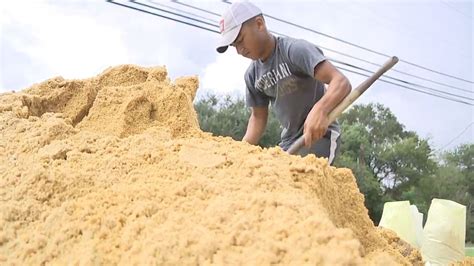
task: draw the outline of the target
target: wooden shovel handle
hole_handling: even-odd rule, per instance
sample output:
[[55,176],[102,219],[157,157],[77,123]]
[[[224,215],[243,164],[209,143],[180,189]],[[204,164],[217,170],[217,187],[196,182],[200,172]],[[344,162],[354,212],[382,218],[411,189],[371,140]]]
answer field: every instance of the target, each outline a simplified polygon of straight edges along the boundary
[[[393,67],[398,61],[398,57],[393,56],[378,70],[372,75],[363,82],[340,102],[328,115],[329,121],[330,124],[335,121],[338,116],[358,98],[362,94],[380,77],[387,71]],[[304,145],[304,134],[293,143],[287,151],[290,154],[296,154]]]

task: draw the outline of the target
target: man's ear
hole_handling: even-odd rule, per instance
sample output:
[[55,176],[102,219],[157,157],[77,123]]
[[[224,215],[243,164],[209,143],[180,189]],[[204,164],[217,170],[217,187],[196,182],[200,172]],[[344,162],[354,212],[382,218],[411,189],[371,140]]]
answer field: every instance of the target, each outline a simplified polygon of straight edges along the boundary
[[265,29],[265,22],[262,16],[258,16],[256,17],[254,23],[255,21],[258,30],[261,30]]

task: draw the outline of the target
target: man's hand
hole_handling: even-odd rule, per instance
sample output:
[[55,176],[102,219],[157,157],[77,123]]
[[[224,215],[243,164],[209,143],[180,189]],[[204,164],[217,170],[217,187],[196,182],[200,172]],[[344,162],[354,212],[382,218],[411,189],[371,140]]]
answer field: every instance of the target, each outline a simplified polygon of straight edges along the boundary
[[305,144],[308,148],[317,140],[318,140],[324,136],[329,126],[329,121],[328,114],[351,92],[351,85],[347,78],[340,72],[339,72],[327,59],[316,66],[314,70],[314,78],[328,85],[327,91],[324,95],[313,107],[306,118],[304,126],[304,134]]
[[314,142],[318,140],[324,136],[328,128],[329,124],[328,113],[320,108],[316,104],[309,113],[305,121],[304,126],[304,133],[303,131],[305,142],[305,146],[309,148]]

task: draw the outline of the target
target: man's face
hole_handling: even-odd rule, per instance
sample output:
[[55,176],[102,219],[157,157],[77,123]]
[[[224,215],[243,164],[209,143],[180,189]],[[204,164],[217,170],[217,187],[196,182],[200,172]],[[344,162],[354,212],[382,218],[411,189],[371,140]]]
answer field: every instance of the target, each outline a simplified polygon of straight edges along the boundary
[[256,60],[261,57],[262,51],[261,52],[262,47],[260,37],[259,23],[255,20],[257,19],[255,18],[248,21],[243,24],[239,34],[236,39],[231,45],[236,48],[237,53],[245,57],[254,60]]

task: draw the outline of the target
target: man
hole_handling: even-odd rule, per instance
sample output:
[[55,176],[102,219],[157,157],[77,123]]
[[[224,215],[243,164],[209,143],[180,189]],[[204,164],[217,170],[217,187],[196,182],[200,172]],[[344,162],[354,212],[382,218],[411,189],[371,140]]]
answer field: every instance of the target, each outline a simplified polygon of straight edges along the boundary
[[[328,117],[329,112],[351,92],[351,85],[347,78],[328,61],[318,47],[304,40],[285,37],[275,37],[267,30],[264,18],[260,9],[248,1],[233,3],[220,20],[221,39],[217,49],[219,53],[225,52],[229,46],[235,47],[238,54],[253,60],[245,74],[246,90],[246,103],[251,109],[251,114],[243,141],[256,145],[265,131],[268,115],[268,106],[271,101],[277,117],[283,128],[280,146],[283,150],[287,150],[300,136],[304,134],[305,146],[300,152],[302,156],[312,153],[320,157],[328,157],[329,163],[333,164],[340,141],[340,130],[337,123],[329,124]],[[327,91],[324,84],[328,84]]]

